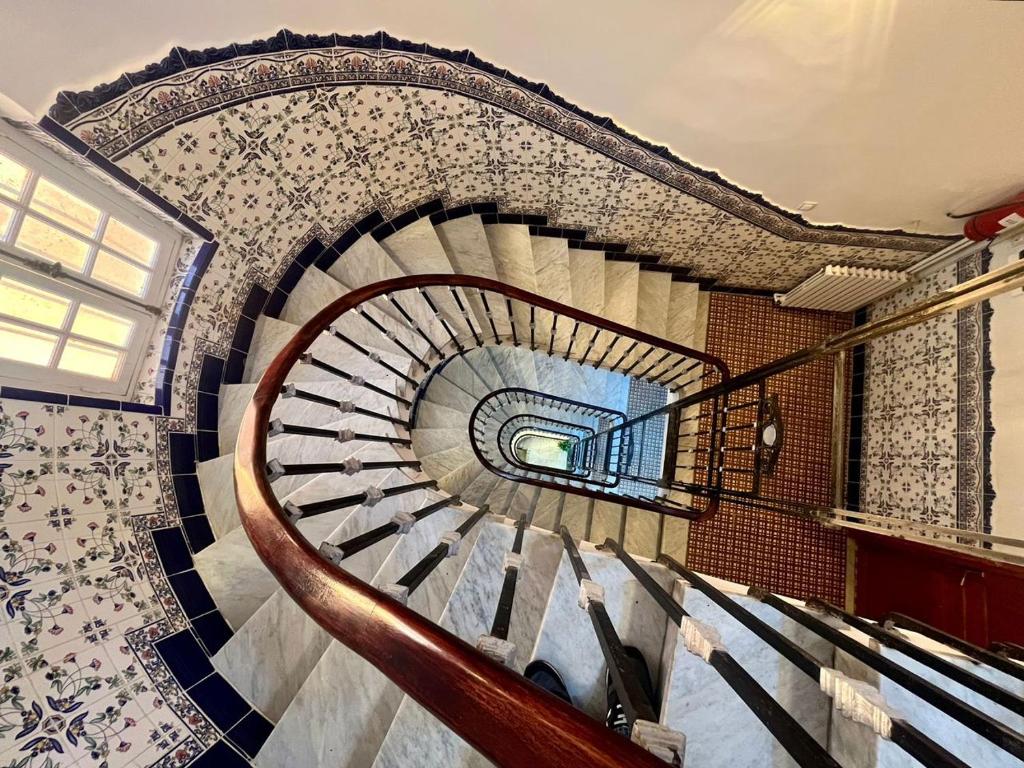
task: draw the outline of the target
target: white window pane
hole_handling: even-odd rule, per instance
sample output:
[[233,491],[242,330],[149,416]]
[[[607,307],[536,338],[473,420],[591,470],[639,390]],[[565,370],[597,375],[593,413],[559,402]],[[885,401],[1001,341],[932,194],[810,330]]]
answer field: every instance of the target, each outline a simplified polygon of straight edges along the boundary
[[24,166],[3,155],[0,155],[0,194],[8,196],[15,199],[19,198],[28,175],[28,169]]
[[83,270],[89,251],[89,244],[30,216],[26,216],[22,223],[16,243],[20,248],[60,263],[79,273]]
[[130,339],[134,325],[132,321],[114,314],[109,313],[85,304],[79,306],[76,316],[71,328],[72,333],[119,347],[126,347]]
[[91,344],[74,339],[68,339],[62,353],[58,368],[62,370],[110,380],[116,379],[123,354],[115,350]]
[[32,196],[30,208],[43,214],[85,235],[95,235],[98,226],[101,213],[99,209],[54,184],[42,177],[38,182]]
[[11,206],[1,203],[0,204],[0,240],[5,240],[9,234],[10,223],[13,219],[14,214],[14,210]]
[[99,251],[90,275],[95,279],[136,296],[141,296],[145,293],[150,273],[140,268],[105,251]]
[[11,317],[56,329],[61,329],[72,301],[59,295],[11,279],[3,276],[0,280],[0,312]]
[[145,266],[152,266],[157,250],[157,242],[138,231],[113,218],[108,221],[103,238],[103,244],[125,256]]
[[0,357],[20,362],[43,366],[49,365],[58,342],[58,336],[27,328],[11,323],[0,321]]

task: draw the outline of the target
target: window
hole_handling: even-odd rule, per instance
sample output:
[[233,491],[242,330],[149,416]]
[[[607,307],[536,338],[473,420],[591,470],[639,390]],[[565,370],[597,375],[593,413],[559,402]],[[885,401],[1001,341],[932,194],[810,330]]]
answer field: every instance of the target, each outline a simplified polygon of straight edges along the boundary
[[94,180],[82,178],[78,169],[39,148],[34,151],[5,135],[0,136],[0,375],[5,379],[45,389],[56,383],[82,392],[127,395],[131,390],[144,349],[154,329],[154,314],[147,309],[162,299],[168,269],[180,239],[172,229],[155,218],[132,210]]

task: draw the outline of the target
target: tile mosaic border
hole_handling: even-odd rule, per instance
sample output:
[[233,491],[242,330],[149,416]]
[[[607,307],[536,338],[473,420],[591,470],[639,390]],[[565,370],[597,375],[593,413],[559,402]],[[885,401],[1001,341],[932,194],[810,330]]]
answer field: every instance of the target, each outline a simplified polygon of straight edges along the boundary
[[[994,311],[989,300],[957,311],[957,528],[990,533],[992,507],[995,495],[991,474],[991,446],[994,433],[990,400],[993,370],[990,345],[990,322]],[[961,283],[986,273],[991,264],[991,251],[987,248],[957,263],[957,282]]]
[[[61,91],[46,117],[79,133],[75,139],[113,161],[175,125],[237,102],[308,87],[357,82],[412,84],[422,88],[445,88],[503,107],[770,232],[790,240],[930,252],[956,239],[945,236],[919,235],[901,230],[871,230],[832,225],[812,225],[796,212],[786,210],[714,173],[675,156],[666,147],[649,143],[616,125],[610,118],[594,115],[557,96],[544,84],[534,83],[480,59],[468,50],[454,51],[399,39],[381,31],[371,35],[299,35],[283,29],[269,39],[198,51],[175,47],[164,60],[84,92]],[[239,83],[221,75],[231,71],[230,61],[295,53],[286,67],[268,66],[259,81]],[[124,133],[110,133],[99,126],[99,121],[117,112],[127,103],[143,105],[149,119]],[[174,80],[193,82],[214,71],[220,73],[198,88],[199,96],[192,98],[173,93]],[[333,70],[309,57],[325,55],[344,61]]]

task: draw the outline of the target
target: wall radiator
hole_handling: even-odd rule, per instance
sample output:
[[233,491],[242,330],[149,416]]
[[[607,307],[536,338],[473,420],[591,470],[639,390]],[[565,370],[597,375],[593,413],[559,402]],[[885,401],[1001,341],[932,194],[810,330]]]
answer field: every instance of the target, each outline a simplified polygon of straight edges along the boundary
[[844,312],[856,310],[900,288],[911,279],[907,272],[830,265],[823,268],[787,293],[774,295],[776,303],[782,306]]

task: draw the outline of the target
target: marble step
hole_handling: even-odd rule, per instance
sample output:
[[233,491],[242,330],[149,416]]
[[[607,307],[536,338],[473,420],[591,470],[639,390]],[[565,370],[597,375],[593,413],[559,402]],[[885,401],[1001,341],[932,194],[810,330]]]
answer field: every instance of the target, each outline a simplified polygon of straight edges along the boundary
[[[602,721],[606,713],[606,666],[589,614],[577,605],[580,589],[567,556],[563,552],[532,657],[546,660],[559,671],[577,708]],[[604,587],[606,610],[623,644],[637,647],[643,655],[655,681],[662,680],[662,657],[675,640],[667,633],[667,615],[616,558],[595,550],[592,545],[585,543],[580,546],[580,552],[593,580]],[[668,570],[654,563],[641,564],[662,587],[671,590],[675,580]]]
[[[480,215],[471,215],[443,222],[434,227],[435,232],[454,271],[458,273],[496,280],[497,274],[484,227]],[[491,333],[484,305],[475,292],[469,292],[468,297],[477,329],[485,334]]]
[[[298,325],[263,316],[257,321],[252,343],[247,357],[243,379],[246,383],[258,381],[272,361],[299,329]],[[340,340],[326,335],[320,335],[308,349],[317,358],[355,376],[361,376],[366,379],[394,378],[393,374]],[[317,381],[343,381],[337,375],[298,362],[289,373],[288,380],[296,382]],[[377,348],[380,358],[402,372],[409,371],[409,359],[403,355]],[[379,332],[374,331],[376,342],[386,341]]]
[[424,472],[430,476],[439,480],[447,475],[463,466],[468,461],[475,460],[475,456],[467,441],[450,448],[419,457]]
[[422,398],[418,403],[415,430],[435,428],[460,428],[466,434],[470,412],[464,411]]
[[476,477],[467,487],[463,489],[460,495],[466,502],[479,507],[487,502],[489,496],[501,480],[501,478],[489,471],[481,471]]
[[[265,567],[253,548],[243,528],[238,526],[194,556],[195,567],[228,624],[237,631],[277,589],[278,584],[272,573]],[[339,526],[354,510],[342,509],[298,521],[297,526],[310,542],[317,546]],[[400,484],[404,475],[395,469],[384,482],[385,487]],[[392,501],[385,498],[377,507],[385,509],[391,507]]]
[[506,387],[522,387],[527,389],[538,390],[538,382],[534,354],[527,348],[507,346],[493,347],[487,350],[490,357],[501,374]]
[[[221,385],[219,399],[218,430],[220,453],[225,454],[234,451],[241,420],[258,385],[254,383]],[[322,427],[341,418],[339,412],[332,407],[297,398],[279,398],[272,408],[271,419],[280,419],[287,424]],[[305,391],[338,400],[359,400],[360,406],[379,413],[386,412],[397,413],[394,401],[361,387],[355,387],[341,380],[326,382],[305,382],[300,388]],[[367,380],[377,387],[394,387],[393,379],[376,378]],[[269,437],[270,441],[286,439],[285,435]]]
[[[332,641],[287,708],[256,759],[257,766],[306,765],[371,765],[402,699],[401,690],[357,654],[336,641]],[[436,545],[441,533],[455,528],[472,511],[465,507],[441,509],[421,522],[397,540],[371,580],[375,586],[395,581]],[[429,619],[438,619],[471,552],[480,529],[479,522],[464,541],[457,555],[444,561],[410,597],[409,607]],[[336,701],[339,690],[354,693],[345,699],[345,717],[337,717],[337,710],[324,703]]]
[[625,512],[626,517],[622,544],[625,549],[632,554],[655,560],[660,552],[660,544],[662,520],[663,516],[653,511],[627,506]]
[[[364,235],[338,258],[326,272],[343,284],[354,289],[377,282],[403,277],[406,273],[371,235]],[[399,302],[418,325],[434,338],[439,339],[443,338],[443,331],[425,303],[408,292],[397,293]],[[387,300],[380,298],[371,302],[376,312],[371,312],[377,320],[383,315],[404,329],[407,322],[399,310]],[[421,355],[427,347],[426,341],[414,333],[409,333],[412,340],[409,347]]]
[[[694,765],[727,768],[737,765],[764,768],[795,765],[771,734],[732,689],[708,663],[686,650],[680,641],[675,647],[668,676],[662,687],[662,723],[687,735],[686,759]],[[674,596],[693,617],[710,625],[720,634],[723,646],[760,685],[823,746],[828,746],[831,701],[820,689],[816,680],[809,677],[702,594],[677,582]],[[826,667],[833,663],[833,646],[768,606],[747,596],[744,586],[705,577],[746,609],[807,651]],[[678,627],[670,622],[668,635],[678,635]],[[844,766],[868,765],[860,762],[839,761]],[[728,751],[721,749],[724,741],[731,743]]]
[[515,494],[519,484],[499,477],[499,480],[489,494],[485,502],[489,507],[492,513],[502,516],[507,516]]
[[456,469],[447,474],[439,480],[439,486],[446,491],[454,495],[462,493],[481,473],[488,472],[475,456]]
[[532,485],[528,483],[519,483],[508,512],[507,516],[514,520],[520,519],[524,515],[528,523],[532,523],[538,499],[542,490],[541,487]]
[[434,453],[467,444],[467,430],[463,426],[458,427],[439,427],[419,428],[412,430],[412,445],[414,454],[421,459],[428,457]]
[[607,537],[621,544],[622,535],[621,531],[624,524],[625,509],[622,504],[604,500],[595,500],[593,504],[593,512],[591,525],[588,540],[601,545]]
[[[267,460],[277,458],[287,465],[314,462],[341,461],[351,456],[362,456],[361,451],[368,446],[379,446],[373,453],[382,460],[397,460],[399,456],[391,445],[360,441],[340,442],[326,438],[300,435],[286,435],[267,443]],[[198,480],[207,517],[217,539],[240,525],[234,491],[233,478],[234,453],[228,453],[211,460],[200,462],[196,466]],[[338,415],[342,417],[321,427],[334,430],[345,428],[368,434],[395,435],[394,428],[388,423],[355,414]],[[312,476],[304,475],[284,476],[274,482],[272,487],[278,498],[283,498],[310,482]]]
[[[604,318],[631,328],[638,328],[637,322],[640,272],[638,265],[628,262],[618,262],[606,261],[604,268],[605,275],[604,284],[605,289],[604,306],[601,313]],[[627,367],[647,348],[641,344],[625,358],[624,366]],[[614,351],[609,357],[613,356],[617,359],[622,353]],[[627,347],[622,341],[620,346],[624,352]],[[611,334],[602,334],[610,342]]]
[[[452,274],[454,270],[442,244],[429,219],[422,218],[384,239],[380,244],[406,275],[423,274]],[[468,336],[470,331],[451,293],[439,286],[428,291],[433,301],[456,335],[464,334]],[[434,339],[448,339],[447,334],[441,333]],[[466,304],[465,297],[460,289],[464,307]]]
[[[842,650],[836,649],[834,666],[849,677],[866,682],[878,689],[889,707],[928,736],[969,765],[1002,768],[1021,765],[1020,761],[944,713],[926,703]],[[892,742],[880,739],[867,727],[834,715],[829,726],[830,753],[843,764],[876,766],[882,768],[907,765],[910,758]],[[882,655],[1018,733],[1024,732],[1024,718],[896,650],[883,646],[862,633],[841,623],[845,634],[875,649]],[[1018,696],[1024,696],[1024,681],[954,653],[939,655],[945,660]]]
[[591,509],[593,500],[588,497],[573,493],[566,492],[562,508],[561,525],[567,528],[572,538],[576,540],[586,539],[590,531]]
[[668,316],[665,329],[665,338],[682,345],[691,347],[695,347],[698,304],[699,283],[671,282],[670,287],[670,293],[668,311]]
[[[492,522],[482,530],[473,551],[440,619],[441,626],[474,646],[480,635],[488,634],[503,582],[503,561],[512,544],[514,529],[508,525]],[[413,765],[463,766],[474,764],[480,759],[468,745],[409,697],[404,697],[373,765],[377,768],[406,768]],[[509,641],[516,645],[516,653],[513,668],[521,672],[530,657],[561,557],[561,544],[556,536],[527,529],[523,544],[524,567],[518,579],[509,627]]]
[[564,492],[546,488],[541,490],[537,500],[532,522],[533,526],[557,532],[563,505],[566,496]]

